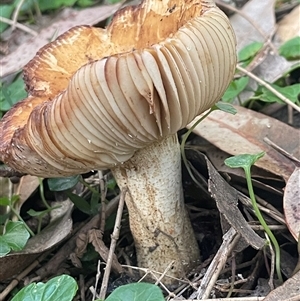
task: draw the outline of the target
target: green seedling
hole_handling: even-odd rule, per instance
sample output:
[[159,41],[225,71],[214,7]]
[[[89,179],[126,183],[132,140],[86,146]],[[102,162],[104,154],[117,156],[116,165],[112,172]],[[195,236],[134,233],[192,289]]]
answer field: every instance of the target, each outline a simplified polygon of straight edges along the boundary
[[41,178],[39,178],[39,182],[40,196],[43,203],[46,208],[45,210],[40,211],[36,211],[32,209],[31,209],[26,213],[33,217],[37,218],[38,222],[38,226],[37,233],[40,233],[42,224],[42,221],[43,217],[51,211],[60,207],[61,206],[57,206],[51,207],[48,203],[45,197],[44,193],[44,189],[43,182]]
[[[13,195],[11,198],[7,197],[1,197],[0,200],[0,206],[5,206],[9,207],[10,212],[12,212],[18,219],[20,221],[24,224],[24,226],[30,234],[31,236],[35,236],[34,235],[33,231],[29,228],[20,215],[18,211],[14,209],[15,203],[19,200],[19,196],[17,195]],[[8,217],[9,217],[9,215],[5,215]]]
[[182,159],[189,174],[193,181],[199,186],[201,186],[201,185],[194,176],[190,168],[189,162],[188,161],[186,157],[184,148],[185,148],[186,141],[191,133],[201,121],[202,121],[212,112],[216,110],[220,110],[231,114],[236,114],[236,109],[231,105],[227,103],[222,102],[218,102],[205,114],[193,124],[187,132],[183,135],[182,140],[180,147]]
[[253,188],[251,177],[251,167],[257,161],[264,156],[265,152],[259,152],[261,153],[250,155],[252,154],[243,154],[231,157],[225,160],[225,165],[231,168],[243,168],[246,178],[247,185],[250,197],[255,214],[271,241],[275,249],[275,262],[276,270],[279,281],[283,282],[280,266],[280,248],[278,243],[275,237],[265,221],[261,213],[257,204]]

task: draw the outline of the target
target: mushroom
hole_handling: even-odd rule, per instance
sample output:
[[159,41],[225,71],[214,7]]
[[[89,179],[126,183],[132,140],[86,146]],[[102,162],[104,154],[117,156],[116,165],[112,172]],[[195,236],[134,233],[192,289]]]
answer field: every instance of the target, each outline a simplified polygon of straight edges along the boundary
[[[140,5],[120,10],[106,29],[81,26],[71,29],[41,49],[33,59],[24,67],[24,77],[29,96],[14,106],[3,118],[0,125],[0,159],[16,171],[44,177],[61,177],[87,172],[91,170],[111,168],[119,187],[128,187],[126,199],[131,229],[135,244],[139,266],[162,272],[173,262],[167,274],[174,277],[182,277],[200,261],[199,250],[184,203],[181,181],[181,157],[176,133],[201,113],[210,108],[223,94],[234,74],[236,63],[235,36],[227,18],[210,0],[144,0]],[[164,283],[172,283],[174,279],[168,278]]]

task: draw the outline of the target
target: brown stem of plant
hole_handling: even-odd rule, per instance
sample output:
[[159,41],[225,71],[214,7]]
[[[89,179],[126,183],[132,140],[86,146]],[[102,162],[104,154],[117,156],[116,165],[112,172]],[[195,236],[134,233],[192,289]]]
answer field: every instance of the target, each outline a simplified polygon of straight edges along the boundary
[[119,204],[117,212],[116,219],[113,232],[111,236],[111,243],[107,261],[105,270],[103,278],[100,292],[99,297],[100,299],[104,300],[105,298],[106,293],[111,269],[113,258],[114,253],[117,242],[119,238],[121,220],[125,201],[125,197],[127,192],[127,187],[123,188],[121,192]]

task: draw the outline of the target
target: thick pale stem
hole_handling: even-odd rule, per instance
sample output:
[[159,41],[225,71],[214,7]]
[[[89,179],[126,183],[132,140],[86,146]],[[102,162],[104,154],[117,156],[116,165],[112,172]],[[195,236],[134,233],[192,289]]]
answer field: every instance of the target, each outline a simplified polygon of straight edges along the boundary
[[[190,271],[200,261],[199,251],[192,227],[184,205],[181,178],[181,159],[179,146],[176,134],[139,151],[129,160],[113,169],[113,173],[120,188],[127,186],[129,191],[127,194],[126,203],[129,213],[130,225],[131,231],[135,241],[138,263],[140,267],[149,268],[154,271],[163,272],[173,260],[174,264],[167,274],[174,277],[184,277],[186,272]],[[168,277],[162,281],[167,284],[175,281]]]

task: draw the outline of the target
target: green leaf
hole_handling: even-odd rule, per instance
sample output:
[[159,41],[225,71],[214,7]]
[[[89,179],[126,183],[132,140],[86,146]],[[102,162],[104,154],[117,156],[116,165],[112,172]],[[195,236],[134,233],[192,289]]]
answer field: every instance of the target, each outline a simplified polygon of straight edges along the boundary
[[95,4],[96,1],[92,0],[78,0],[77,3],[78,6],[83,7],[89,7]]
[[69,198],[74,204],[77,208],[88,215],[91,215],[92,213],[91,207],[90,205],[84,198],[72,193],[68,191],[66,191],[66,193]]
[[20,75],[9,85],[1,85],[0,90],[0,109],[2,112],[7,111],[16,103],[23,99],[27,97],[27,93],[25,90],[25,85],[23,80],[21,76]]
[[58,301],[56,300],[63,301],[71,301],[75,295],[78,288],[75,280],[71,277],[67,275],[61,275],[56,277],[55,277],[50,280],[46,283],[33,283],[25,287],[17,293],[11,301]]
[[262,48],[264,44],[261,42],[254,42],[250,44],[249,44],[239,51],[238,56],[238,58],[239,62],[243,62],[242,65],[244,67],[250,64],[250,63],[255,56]]
[[0,253],[0,257],[2,257],[6,255],[10,250],[18,251],[23,249],[27,242],[30,236],[30,235],[25,226],[23,222],[17,221],[19,222],[15,222],[9,221],[6,225],[5,232],[4,234],[0,236],[0,246],[2,246],[6,251]]
[[[281,87],[274,84],[270,84],[271,86],[294,103],[298,103],[299,101],[298,97],[300,96],[300,83],[284,87]],[[263,86],[256,91],[255,96],[251,97],[253,99],[259,99],[259,100],[272,103],[273,102],[284,103],[280,98],[273,94],[270,90]]]
[[81,177],[81,175],[75,175],[75,176],[60,178],[51,178],[47,179],[48,185],[50,190],[53,191],[64,191],[72,188],[77,184]]
[[8,197],[0,197],[0,206],[9,206],[10,205],[10,201]]
[[99,192],[93,192],[91,197],[90,206],[92,215],[96,215],[98,213],[100,205],[100,201],[101,195]]
[[[8,19],[10,18],[12,13],[13,13],[15,7],[12,3],[11,5],[0,5],[0,16]],[[7,23],[1,22],[0,23],[0,33],[2,33],[9,25]]]
[[256,161],[263,157],[265,153],[263,152],[259,152],[261,153],[253,154],[242,154],[231,157],[228,158],[224,161],[227,166],[231,168],[248,168],[255,164]]
[[117,185],[116,180],[114,178],[110,178],[106,183],[107,189],[109,190],[113,190],[111,191],[115,190],[115,189]]
[[233,115],[235,115],[237,112],[237,110],[230,104],[219,101],[215,104],[216,108],[224,112],[229,113]]
[[289,40],[279,47],[279,54],[285,57],[286,59],[291,60],[295,60],[300,59],[300,37],[298,36],[294,38],[290,40]]
[[226,102],[231,102],[245,89],[249,82],[249,77],[245,76],[238,79],[232,80],[229,86],[225,92],[222,98],[223,101]]
[[114,290],[110,296],[105,300],[108,301],[129,301],[127,300],[134,301],[164,301],[164,298],[162,293],[159,287],[153,284],[147,283],[131,283],[133,284],[129,284],[121,286]]

